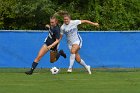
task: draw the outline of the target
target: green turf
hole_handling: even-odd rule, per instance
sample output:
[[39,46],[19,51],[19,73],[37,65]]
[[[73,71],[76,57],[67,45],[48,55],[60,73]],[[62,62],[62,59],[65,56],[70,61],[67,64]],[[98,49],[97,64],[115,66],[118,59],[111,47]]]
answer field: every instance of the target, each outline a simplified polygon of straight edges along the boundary
[[66,73],[66,69],[61,70],[61,72],[60,73],[56,75],[52,75],[49,71],[48,69],[38,69],[33,75],[29,76],[30,75],[24,75],[26,74],[22,73],[28,69],[2,69],[1,67],[0,72],[0,93],[140,93],[140,69],[96,69],[94,70],[92,75],[88,75],[86,71],[83,69],[75,69],[73,73],[69,74],[70,73]]

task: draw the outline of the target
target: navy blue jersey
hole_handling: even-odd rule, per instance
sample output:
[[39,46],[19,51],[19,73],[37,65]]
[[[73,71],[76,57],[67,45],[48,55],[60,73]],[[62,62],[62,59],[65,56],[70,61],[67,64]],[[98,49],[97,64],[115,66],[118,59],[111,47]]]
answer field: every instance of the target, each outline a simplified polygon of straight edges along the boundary
[[52,43],[56,41],[56,39],[60,39],[60,27],[58,25],[52,28],[50,28],[48,37],[44,40],[46,41],[44,41],[47,46],[51,45]]

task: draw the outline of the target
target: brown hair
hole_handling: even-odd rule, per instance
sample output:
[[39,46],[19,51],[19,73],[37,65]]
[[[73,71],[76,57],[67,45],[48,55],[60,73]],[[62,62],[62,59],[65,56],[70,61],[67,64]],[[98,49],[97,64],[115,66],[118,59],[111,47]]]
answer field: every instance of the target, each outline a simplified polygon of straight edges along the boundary
[[58,24],[58,19],[54,16],[53,16],[49,18],[51,19],[49,20],[54,19],[55,19]]
[[56,20],[58,19],[54,16],[53,16],[49,18],[52,19],[56,19]]
[[71,20],[71,16],[69,14],[65,14],[65,15],[62,16],[65,17],[69,17]]

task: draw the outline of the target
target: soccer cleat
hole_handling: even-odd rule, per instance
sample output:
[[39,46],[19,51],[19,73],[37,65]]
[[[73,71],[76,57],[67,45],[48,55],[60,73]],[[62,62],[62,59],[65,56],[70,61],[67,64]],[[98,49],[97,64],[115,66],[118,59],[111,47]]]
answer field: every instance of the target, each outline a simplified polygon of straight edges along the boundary
[[25,74],[30,75],[32,75],[33,71],[29,70],[31,71],[26,71]]
[[60,50],[59,52],[61,56],[64,56],[62,57],[66,58],[66,55],[63,50]]
[[91,68],[88,64],[88,66],[86,66],[86,68],[89,74],[93,74],[91,72]]
[[72,71],[72,68],[70,68],[66,71],[69,73],[73,72]]

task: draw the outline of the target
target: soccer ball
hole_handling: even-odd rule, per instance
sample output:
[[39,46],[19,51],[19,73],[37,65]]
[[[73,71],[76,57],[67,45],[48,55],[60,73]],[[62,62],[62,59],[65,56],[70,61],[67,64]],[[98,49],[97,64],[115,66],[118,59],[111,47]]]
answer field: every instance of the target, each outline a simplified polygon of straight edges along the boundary
[[60,69],[59,69],[56,67],[52,67],[50,70],[53,75],[54,75],[58,74]]

